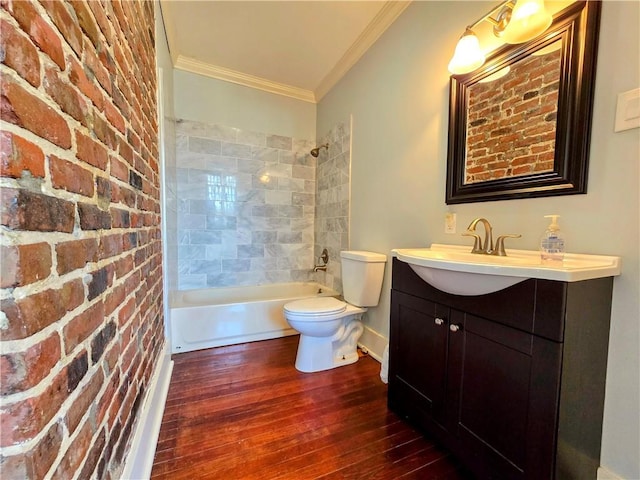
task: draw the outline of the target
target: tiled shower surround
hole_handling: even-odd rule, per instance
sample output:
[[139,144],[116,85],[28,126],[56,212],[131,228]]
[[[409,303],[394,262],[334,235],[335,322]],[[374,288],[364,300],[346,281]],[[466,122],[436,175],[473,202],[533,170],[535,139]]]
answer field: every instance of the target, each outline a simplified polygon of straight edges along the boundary
[[307,281],[312,279],[316,177],[316,159],[308,153],[315,145],[314,141],[247,131],[225,126],[178,120],[176,124],[176,166],[178,285],[179,290],[209,287],[253,285],[293,281]]
[[349,249],[350,175],[350,153],[351,136],[349,123],[339,123],[327,134],[318,141],[318,145],[329,144],[329,149],[321,149],[317,162],[316,212],[315,221],[315,241],[314,252],[316,259],[320,256],[323,248],[327,248],[330,259],[326,274],[320,274],[319,282],[342,292],[342,280],[340,258],[340,251]]

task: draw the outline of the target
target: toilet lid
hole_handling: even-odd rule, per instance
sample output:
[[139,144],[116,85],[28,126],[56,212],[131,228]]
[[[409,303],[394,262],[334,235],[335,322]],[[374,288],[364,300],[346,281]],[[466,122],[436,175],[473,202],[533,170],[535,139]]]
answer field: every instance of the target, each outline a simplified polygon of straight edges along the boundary
[[302,315],[327,314],[332,314],[341,312],[346,309],[346,303],[337,299],[334,297],[312,297],[287,303],[284,307],[286,311]]

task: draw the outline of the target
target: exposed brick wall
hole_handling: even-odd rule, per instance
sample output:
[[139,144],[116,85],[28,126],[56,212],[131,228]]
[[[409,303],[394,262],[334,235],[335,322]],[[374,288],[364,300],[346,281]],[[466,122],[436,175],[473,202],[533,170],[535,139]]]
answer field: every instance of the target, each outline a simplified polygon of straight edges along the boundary
[[1,263],[0,292],[0,474],[3,478],[118,478],[140,405],[163,344],[162,288],[154,23],[152,1],[122,1],[0,0],[1,71],[0,194]]
[[542,55],[531,55],[511,66],[509,74],[494,81],[474,84],[469,90],[469,106],[467,124],[467,154],[465,183],[515,177],[553,170],[558,96],[561,57],[559,49]]

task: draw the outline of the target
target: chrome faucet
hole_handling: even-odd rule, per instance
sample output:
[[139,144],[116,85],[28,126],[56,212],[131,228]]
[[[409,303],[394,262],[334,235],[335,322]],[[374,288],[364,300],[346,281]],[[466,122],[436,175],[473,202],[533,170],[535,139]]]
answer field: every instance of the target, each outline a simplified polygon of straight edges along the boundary
[[326,248],[324,248],[318,260],[322,262],[321,264],[315,265],[313,271],[316,272],[321,271],[325,271],[326,273],[329,257],[328,252]]
[[[506,256],[504,244],[505,238],[519,238],[522,236],[518,234],[507,234],[498,236],[494,247],[492,233],[492,228],[488,220],[484,218],[477,218],[472,221],[463,236],[470,236],[474,238],[474,244],[471,253],[484,254],[500,256]],[[475,230],[478,223],[482,223],[485,231],[484,243],[479,235]]]

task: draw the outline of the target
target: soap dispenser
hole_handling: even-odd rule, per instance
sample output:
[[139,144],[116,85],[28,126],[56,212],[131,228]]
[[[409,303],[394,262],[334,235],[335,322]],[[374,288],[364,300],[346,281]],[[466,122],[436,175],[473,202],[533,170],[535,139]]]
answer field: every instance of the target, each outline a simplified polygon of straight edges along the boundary
[[565,243],[564,236],[560,230],[557,220],[560,215],[546,215],[545,218],[551,218],[551,222],[541,239],[540,246],[541,259],[542,263],[562,263],[565,251]]

